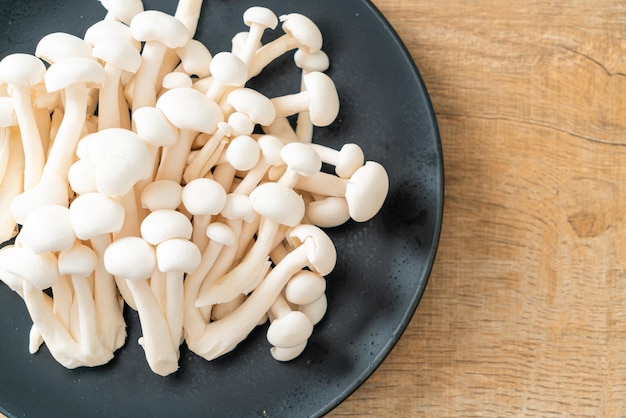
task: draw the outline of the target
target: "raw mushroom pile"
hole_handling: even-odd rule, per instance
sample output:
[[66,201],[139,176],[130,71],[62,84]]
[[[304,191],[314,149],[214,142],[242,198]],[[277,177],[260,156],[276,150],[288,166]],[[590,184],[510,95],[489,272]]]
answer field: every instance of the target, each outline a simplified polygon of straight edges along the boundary
[[[87,30],[83,38],[60,32],[42,37],[34,54],[11,54],[0,61],[0,243],[16,236],[15,243],[0,250],[0,279],[22,297],[33,322],[28,345],[33,354],[44,342],[55,359],[66,368],[106,364],[126,341],[126,326],[122,313],[125,303],[137,312],[142,328],[141,344],[150,368],[160,376],[176,372],[182,341],[196,354],[210,361],[234,349],[255,327],[270,320],[267,335],[273,357],[283,362],[299,356],[326,309],[326,277],[335,266],[337,250],[322,228],[337,226],[349,220],[366,222],[380,210],[388,191],[388,176],[380,163],[366,161],[359,145],[346,143],[339,150],[312,143],[314,127],[329,126],[339,113],[339,99],[333,81],[324,72],[329,66],[320,31],[310,19],[296,12],[278,17],[265,7],[251,7],[242,16],[249,30],[233,37],[231,51],[213,54],[194,37],[201,1],[180,0],[174,16],[144,8],[140,0],[102,0],[107,16]],[[246,85],[274,59],[291,52],[301,72],[301,91],[271,99]],[[263,45],[261,35],[280,26],[284,34]],[[321,170],[323,163],[335,168],[334,174]]]

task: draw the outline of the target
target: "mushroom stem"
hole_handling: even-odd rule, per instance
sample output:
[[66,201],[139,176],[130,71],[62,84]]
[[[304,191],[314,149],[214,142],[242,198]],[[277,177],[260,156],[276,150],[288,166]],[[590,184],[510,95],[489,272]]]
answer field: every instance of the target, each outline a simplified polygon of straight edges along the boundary
[[225,318],[212,322],[207,325],[201,338],[189,345],[191,350],[207,360],[212,360],[234,349],[257,325],[272,305],[291,276],[309,264],[306,245],[300,245],[290,253],[268,273],[264,279],[241,305]]
[[197,136],[198,132],[186,129],[181,129],[178,140],[174,146],[164,147],[159,167],[155,179],[158,180],[170,180],[180,182],[182,178],[185,169],[186,157],[190,150],[194,139]]
[[55,314],[66,328],[70,328],[70,309],[73,299],[73,293],[72,288],[70,285],[70,280],[65,276],[60,276],[58,280],[52,285],[53,305],[53,311]]
[[99,90],[98,109],[98,130],[113,128],[117,128],[128,125],[129,121],[122,123],[122,119],[130,119],[127,113],[122,113],[123,109],[119,105],[119,101],[120,80],[122,71],[120,68],[110,64],[105,64],[104,68],[105,74],[105,81],[103,87]]
[[72,275],[72,282],[78,306],[78,316],[80,333],[81,339],[80,343],[83,353],[88,355],[93,358],[103,360],[107,358],[106,362],[113,357],[113,351],[108,347],[104,346],[100,337],[96,309],[93,295],[88,283],[85,278]]
[[81,365],[76,362],[75,353],[81,352],[79,346],[71,337],[59,319],[53,311],[51,298],[44,293],[29,282],[25,280],[23,285],[24,287],[24,300],[29,313],[33,322],[43,338],[52,356],[61,364],[68,368],[74,368]]
[[120,302],[118,290],[126,294],[125,299],[131,308],[137,309],[126,281],[122,279],[117,281],[118,286],[116,286],[116,280],[111,274],[106,271],[103,260],[104,252],[111,241],[109,233],[93,237],[90,240],[92,248],[97,257],[97,263],[94,272],[94,296],[96,312],[96,316],[98,319],[98,328],[101,332],[104,345],[112,350],[115,350],[123,345],[126,337],[126,325],[123,316],[123,306]]
[[25,158],[24,177],[24,190],[30,190],[37,185],[44,169],[45,159],[43,148],[32,105],[29,87],[13,86],[13,102],[20,129]]
[[67,177],[67,173],[73,161],[73,157],[76,144],[80,138],[84,126],[87,104],[87,97],[85,85],[78,84],[67,87],[65,91],[66,102],[64,116],[50,150],[47,161],[41,174],[42,179],[48,179],[54,176]]
[[136,302],[143,336],[143,342],[142,346],[146,353],[146,358],[152,370],[159,375],[165,376],[174,372],[178,369],[178,354],[173,345],[163,342],[165,341],[170,342],[169,327],[158,304],[146,280],[137,281],[127,280]]
[[264,218],[260,226],[256,241],[240,262],[226,274],[218,280],[204,292],[200,296],[196,302],[196,306],[200,307],[220,303],[228,302],[241,293],[247,293],[251,291],[251,286],[266,262],[275,240],[275,237],[279,229],[279,223],[266,218]]
[[5,179],[0,184],[0,241],[4,242],[13,237],[16,233],[17,224],[10,211],[10,207],[12,200],[23,192],[24,160],[24,156],[18,129],[12,129],[10,139],[10,153],[11,157],[8,163]]
[[174,16],[182,22],[188,30],[190,34],[190,36],[194,36],[197,26],[201,11],[203,0],[179,0]]
[[167,50],[166,46],[157,42],[146,42],[141,55],[141,65],[138,70],[134,79],[134,90],[132,108],[133,112],[142,107],[148,106],[152,107],[155,105],[157,97],[157,90],[159,71]]

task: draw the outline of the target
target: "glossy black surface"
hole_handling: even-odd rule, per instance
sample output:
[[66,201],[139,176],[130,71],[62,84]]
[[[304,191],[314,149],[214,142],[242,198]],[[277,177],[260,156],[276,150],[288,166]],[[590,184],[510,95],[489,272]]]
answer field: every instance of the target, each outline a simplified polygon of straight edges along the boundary
[[[127,311],[129,338],[110,364],[92,369],[65,370],[52,359],[44,345],[36,355],[28,354],[28,334],[31,323],[20,298],[0,282],[0,410],[9,416],[136,417],[148,416],[285,417],[321,416],[339,404],[370,375],[390,351],[412,317],[426,285],[438,243],[443,205],[443,173],[441,149],[436,122],[426,90],[411,58],[389,24],[367,0],[278,1],[206,1],[196,37],[205,43],[213,53],[229,49],[231,36],[245,29],[240,15],[250,5],[264,5],[278,14],[300,12],[310,17],[321,27],[331,64],[328,74],[335,80],[341,99],[341,112],[335,124],[315,131],[315,141],[337,147],[351,141],[361,145],[367,158],[382,163],[389,171],[390,189],[385,206],[373,220],[362,224],[350,223],[329,231],[339,252],[336,270],[327,278],[329,307],[326,318],[317,326],[306,350],[296,361],[280,364],[271,358],[264,327],[258,329],[233,352],[209,364],[183,348],[179,373],[163,378],[151,373],[136,342],[140,334],[136,314]],[[98,0],[25,1],[0,0],[0,49],[2,56],[14,52],[33,52],[37,41],[48,32],[65,31],[82,36],[88,26],[105,15]],[[296,91],[300,83],[290,55],[271,65],[269,69],[251,84],[270,96]],[[144,1],[145,7],[173,13],[177,1]],[[265,42],[278,34],[266,35]]]

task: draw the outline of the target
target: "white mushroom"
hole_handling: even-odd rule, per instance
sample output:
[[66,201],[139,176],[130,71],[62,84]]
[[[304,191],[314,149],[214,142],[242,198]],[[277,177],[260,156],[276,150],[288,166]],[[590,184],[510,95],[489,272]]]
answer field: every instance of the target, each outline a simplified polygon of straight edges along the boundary
[[[102,331],[100,326],[103,320],[99,320],[93,293],[87,281],[97,266],[98,260],[96,255],[92,249],[82,244],[77,244],[68,249],[61,252],[58,259],[59,274],[70,276],[78,308],[78,318],[80,337],[81,354],[85,357],[86,365],[94,366],[107,363],[113,356],[113,348],[106,345],[100,335]],[[105,320],[111,320],[108,316]]]
[[351,218],[358,222],[363,222],[372,218],[380,209],[387,195],[389,184],[387,173],[383,166],[376,162],[368,161],[348,179],[343,179],[330,174],[319,172],[310,177],[303,177],[298,180],[296,187],[297,189],[327,196],[345,197],[348,205]]
[[313,225],[299,225],[291,230],[288,238],[293,244],[295,248],[269,272],[265,278],[239,307],[225,318],[212,322],[207,325],[201,338],[189,344],[189,348],[197,354],[208,360],[214,359],[232,350],[254,329],[274,302],[291,276],[304,267],[308,267],[323,275],[328,274],[334,267],[336,260],[336,252],[331,240],[323,231]]
[[178,349],[172,344],[168,325],[159,305],[146,280],[151,277],[156,267],[156,257],[154,248],[140,237],[123,237],[112,243],[106,250],[104,254],[104,264],[107,270],[112,274],[126,279],[133,294],[137,307],[143,335],[142,344],[150,368],[157,374],[164,376],[175,372],[178,368]]
[[243,14],[243,20],[246,25],[250,27],[249,32],[246,37],[245,42],[242,46],[241,51],[237,54],[246,65],[249,65],[252,60],[257,49],[264,31],[268,29],[274,30],[278,24],[278,19],[274,13],[269,9],[264,7],[254,6],[247,9]]
[[207,96],[218,103],[228,87],[242,87],[246,82],[248,77],[247,66],[241,59],[234,54],[229,52],[221,52],[214,55],[210,65],[210,70],[213,79],[206,93]]
[[156,10],[149,10],[136,14],[130,23],[130,29],[134,38],[145,43],[141,57],[141,64],[135,78],[132,111],[145,106],[154,106],[156,102],[158,77],[163,59],[167,50],[181,47],[187,43],[191,37],[186,27],[181,21],[170,15]]
[[306,86],[306,89],[298,93],[273,98],[272,101],[276,110],[277,117],[293,115],[303,111],[307,111],[312,124],[316,126],[324,127],[329,125],[334,121],[338,114],[339,108],[339,100],[335,85],[331,78],[321,72],[311,72],[303,76],[303,82]]
[[[304,81],[304,76],[311,72],[323,72],[327,70],[330,64],[327,54],[321,50],[314,52],[309,52],[304,49],[298,49],[294,55],[294,63],[302,70],[301,81],[301,90],[305,90],[307,87]],[[308,111],[303,111],[298,114],[295,132],[300,142],[311,143],[313,138],[313,125]]]
[[256,53],[249,70],[249,77],[253,77],[257,75],[273,60],[287,52],[296,48],[302,48],[310,52],[314,52],[318,51],[322,48],[323,38],[319,29],[312,20],[302,14],[294,13],[280,16],[280,20],[282,23],[282,28],[285,34],[261,47]]
[[65,90],[65,113],[57,134],[50,150],[42,175],[42,181],[47,182],[51,176],[57,176],[66,179],[69,168],[73,162],[74,151],[82,133],[87,106],[87,86],[92,85],[100,85],[104,84],[105,74],[103,68],[94,60],[82,57],[75,57],[59,61],[51,65],[46,72],[45,81],[47,89],[51,92]]
[[30,91],[31,87],[41,82],[44,78],[46,69],[42,61],[33,55],[25,54],[12,54],[7,56],[0,61],[0,78],[8,83],[12,88],[12,99],[20,129],[25,158],[24,189],[29,190],[38,185],[44,166],[44,152],[32,105]]
[[339,177],[346,178],[350,177],[360,168],[364,165],[365,160],[363,151],[359,145],[354,143],[347,143],[342,146],[340,150],[336,150],[332,148],[318,144],[311,144],[311,146],[318,154],[323,162],[335,166],[335,172]]
[[167,179],[180,182],[185,168],[186,158],[196,135],[200,132],[211,134],[216,130],[219,122],[223,122],[224,116],[218,105],[212,100],[192,88],[177,88],[165,92],[158,100],[156,105],[173,125],[180,129],[180,134],[176,144],[163,150],[163,154],[156,178],[160,180]]
[[[267,340],[274,348],[285,349],[298,348],[298,350],[292,352],[292,357],[280,356],[273,357],[281,361],[287,361],[297,357],[305,347],[307,342],[313,331],[313,324],[307,315],[297,310],[292,310],[283,296],[279,295],[270,308],[272,315],[271,323],[267,331]],[[273,355],[275,351],[273,348],[271,351]]]
[[37,254],[67,250],[73,246],[76,237],[71,222],[69,209],[65,206],[51,204],[49,205],[44,205],[33,210],[27,218],[20,232],[20,244]]
[[192,240],[200,249],[204,249],[208,241],[205,232],[211,221],[212,216],[216,215],[222,211],[226,204],[227,200],[227,194],[223,187],[217,182],[211,179],[205,178],[200,178],[191,181],[184,186],[182,190],[181,196],[183,204],[186,210],[193,215],[193,229]]

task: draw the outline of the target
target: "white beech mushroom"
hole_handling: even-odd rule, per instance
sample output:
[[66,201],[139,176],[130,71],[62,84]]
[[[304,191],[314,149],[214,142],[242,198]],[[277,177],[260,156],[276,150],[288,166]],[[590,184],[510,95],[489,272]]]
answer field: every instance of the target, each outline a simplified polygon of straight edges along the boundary
[[187,239],[177,238],[172,238],[161,242],[156,245],[157,266],[160,272],[166,273],[165,296],[164,304],[163,308],[167,322],[169,326],[172,343],[177,347],[181,344],[183,336],[184,300],[184,288],[183,281],[185,273],[193,273],[199,265],[202,257],[200,251],[196,245]]
[[327,196],[311,201],[306,204],[305,217],[311,223],[320,227],[326,228],[335,227],[343,224],[350,219],[350,213],[348,203],[344,197]]
[[326,173],[320,172],[308,177],[301,177],[298,181],[296,187],[297,189],[327,196],[345,197],[348,205],[351,218],[358,222],[364,222],[372,218],[380,209],[387,195],[389,184],[387,173],[383,166],[377,162],[367,161],[364,166],[358,169],[348,180]]
[[318,144],[311,144],[311,146],[318,154],[323,162],[335,166],[335,172],[339,177],[346,178],[350,177],[360,168],[364,165],[365,159],[363,151],[358,144],[351,143],[347,143],[342,146],[340,150],[336,150],[332,148]]
[[73,246],[75,240],[75,236],[71,221],[70,213],[69,209],[65,206],[51,204],[42,206],[33,210],[27,218],[20,232],[20,244],[37,254],[67,250]]
[[239,57],[232,53],[228,52],[221,52],[214,55],[210,65],[210,71],[213,79],[206,92],[206,96],[217,102],[219,102],[224,92],[230,87],[240,87],[244,85],[247,80],[247,66]]
[[101,193],[92,192],[80,195],[74,199],[69,208],[72,225],[77,238],[85,241],[89,241],[93,250],[97,256],[97,264],[94,270],[94,293],[97,316],[105,345],[113,350],[117,349],[124,343],[126,335],[124,318],[119,298],[120,292],[131,308],[136,308],[135,302],[123,278],[116,278],[105,269],[103,258],[107,248],[112,242],[111,235],[120,231],[124,223],[125,213],[122,204],[118,201]]
[[63,32],[55,32],[42,37],[35,48],[35,56],[51,64],[72,57],[77,57],[92,58],[92,46],[83,39],[71,34]]
[[95,41],[92,54],[97,58],[104,62],[105,80],[103,86],[99,89],[98,112],[98,129],[100,130],[125,126],[130,126],[128,108],[120,108],[121,81],[122,73],[136,73],[141,63],[141,57],[139,52],[133,44],[120,37],[108,37]]
[[141,64],[135,76],[132,111],[145,106],[154,106],[156,101],[158,77],[160,68],[164,57],[167,50],[182,47],[189,41],[190,35],[186,27],[181,21],[166,13],[155,10],[146,10],[135,15],[130,23],[130,29],[134,38],[141,42],[145,42],[141,57]]
[[20,130],[25,159],[24,190],[30,190],[38,184],[44,168],[45,156],[31,100],[31,87],[45,79],[46,68],[42,61],[33,55],[19,53],[8,55],[0,61],[0,78],[8,83],[11,87],[13,103]]
[[277,360],[284,361],[291,360],[299,355],[304,349],[309,338],[313,331],[313,324],[307,315],[297,310],[292,310],[288,303],[282,295],[278,295],[270,309],[272,316],[271,322],[266,334],[268,342],[274,347],[270,350],[273,356],[276,349],[289,349],[298,348],[291,352],[292,356],[274,356]]
[[244,302],[228,316],[219,320],[207,324],[202,336],[198,341],[190,344],[190,349],[197,354],[208,360],[214,359],[234,349],[258,324],[281,292],[290,277],[303,268],[308,267],[325,276],[334,268],[336,260],[336,253],[334,245],[328,236],[320,229],[314,226],[302,224],[297,226],[290,231],[288,238],[295,248],[271,270]]
[[94,272],[98,262],[97,256],[91,248],[81,244],[77,244],[59,253],[58,260],[59,274],[70,276],[78,306],[78,321],[79,325],[81,354],[85,359],[86,364],[93,366],[107,363],[113,356],[113,349],[105,344],[101,336],[101,320],[99,321],[93,293],[86,279]]
[[136,15],[143,11],[144,9],[142,0],[99,0],[99,1],[107,11],[106,20],[119,21],[128,25]]
[[200,249],[204,249],[208,241],[205,231],[211,221],[212,216],[219,214],[226,204],[227,198],[226,190],[217,182],[211,179],[205,178],[198,178],[187,183],[182,190],[181,197],[183,204],[187,211],[193,215],[193,227],[192,240]]
[[83,126],[85,122],[85,117],[87,106],[87,87],[94,84],[100,86],[104,83],[105,75],[104,70],[101,65],[91,59],[80,57],[73,57],[56,62],[49,67],[45,76],[45,81],[47,89],[52,92],[64,90],[66,99],[64,116],[55,139],[51,147],[42,175],[42,181],[47,181],[49,176],[58,176],[65,179],[70,166],[73,162],[73,157],[76,146],[81,136]]
[[155,373],[164,376],[175,372],[178,368],[178,350],[172,343],[169,327],[157,300],[152,292],[146,279],[151,277],[156,267],[156,257],[154,248],[140,237],[123,237],[112,243],[106,250],[104,254],[104,264],[109,273],[126,279],[132,292],[136,303],[143,336],[141,341],[148,364]]
[[223,122],[224,116],[219,106],[212,100],[191,88],[176,88],[166,92],[157,100],[156,107],[161,110],[168,120],[181,131],[176,144],[164,149],[160,164],[157,172],[156,179],[167,179],[180,182],[185,168],[186,157],[190,150],[195,136],[200,132],[211,134],[216,130],[219,122]]
[[[301,79],[301,90],[306,90],[306,85],[304,82],[304,76],[311,72],[323,72],[327,70],[330,64],[327,54],[321,50],[314,52],[309,52],[304,49],[298,49],[294,55],[294,63],[302,70]],[[295,131],[296,135],[301,142],[311,143],[313,138],[313,126],[308,111],[303,111],[298,114]]]
[[264,7],[254,6],[243,12],[243,21],[250,28],[240,52],[237,54],[246,65],[249,65],[252,60],[260,42],[263,34],[266,29],[274,30],[278,24],[278,17],[269,9]]
[[257,50],[249,68],[249,77],[251,78],[257,75],[273,60],[291,50],[298,48],[302,48],[310,52],[314,52],[318,51],[322,48],[323,38],[318,26],[309,18],[299,13],[290,13],[279,18],[282,23],[282,28],[285,34],[274,40],[266,44]]
[[338,114],[339,108],[339,100],[335,85],[331,78],[322,72],[311,72],[303,76],[303,82],[307,88],[301,92],[273,98],[271,100],[276,110],[277,117],[293,115],[303,111],[308,111],[311,123],[315,126],[323,127],[329,125],[334,121]]

